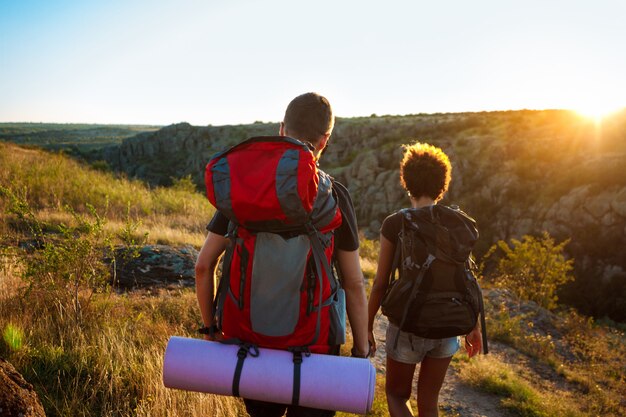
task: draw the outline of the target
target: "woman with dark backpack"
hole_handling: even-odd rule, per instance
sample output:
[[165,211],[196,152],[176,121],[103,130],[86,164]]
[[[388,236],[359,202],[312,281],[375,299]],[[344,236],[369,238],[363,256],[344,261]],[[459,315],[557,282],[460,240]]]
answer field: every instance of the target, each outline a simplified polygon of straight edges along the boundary
[[[404,254],[401,260],[398,246],[405,245],[401,240],[406,240],[405,224],[408,212],[441,212],[433,209],[446,192],[451,178],[451,167],[448,157],[441,149],[427,144],[416,143],[406,147],[400,168],[402,184],[410,197],[411,209],[401,210],[387,217],[383,223],[380,236],[380,250],[377,272],[369,300],[368,311],[368,322],[369,340],[374,352],[376,345],[373,334],[373,328],[375,317],[381,305],[385,303],[390,286],[389,279],[397,263],[403,264],[400,268],[412,268],[405,263],[411,258]],[[403,306],[399,309],[405,312],[402,320],[392,320],[390,315],[386,313],[383,305],[383,312],[390,317],[386,338],[386,392],[389,411],[392,417],[413,415],[409,401],[416,364],[420,364],[417,386],[417,397],[418,413],[420,417],[438,416],[438,396],[448,367],[453,355],[459,348],[459,336],[435,339],[422,337],[400,330],[399,327],[406,328],[407,314],[411,309]],[[465,347],[470,358],[482,350],[482,338],[478,319],[474,318],[476,323],[465,337]],[[423,265],[421,261],[413,263],[413,271],[428,270],[432,261],[429,254],[428,259]],[[421,293],[405,286],[405,292],[412,292],[411,296],[403,297],[412,300],[419,297]],[[441,251],[436,249],[430,250],[428,244],[423,244],[425,253],[436,252],[438,258]],[[454,210],[458,209],[441,206],[436,209]],[[418,280],[424,279],[424,271],[418,274]],[[431,276],[423,280],[437,279]],[[410,316],[408,321],[416,319]],[[460,304],[457,299],[450,299]]]

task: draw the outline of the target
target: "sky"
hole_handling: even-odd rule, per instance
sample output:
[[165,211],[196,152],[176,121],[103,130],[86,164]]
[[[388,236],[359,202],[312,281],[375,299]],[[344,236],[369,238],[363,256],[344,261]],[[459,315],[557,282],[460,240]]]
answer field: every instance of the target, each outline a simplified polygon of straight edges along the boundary
[[495,110],[567,108],[597,115],[626,106],[626,0],[472,0],[388,0],[384,1],[354,0],[202,0],[0,0],[0,122],[31,122],[149,124],[164,125],[185,121],[198,126],[280,121],[291,98],[312,90],[327,96],[339,117]]

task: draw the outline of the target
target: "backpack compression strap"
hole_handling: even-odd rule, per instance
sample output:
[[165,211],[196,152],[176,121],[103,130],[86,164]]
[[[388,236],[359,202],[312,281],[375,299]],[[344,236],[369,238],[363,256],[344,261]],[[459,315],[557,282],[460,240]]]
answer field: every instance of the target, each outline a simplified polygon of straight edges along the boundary
[[303,353],[307,356],[311,355],[307,346],[313,345],[318,340],[321,327],[321,312],[323,304],[323,275],[322,268],[330,280],[334,277],[328,261],[324,253],[324,249],[318,232],[310,222],[306,226],[312,249],[312,255],[319,284],[319,291],[316,326],[315,330],[315,334],[311,342],[307,345],[299,347],[295,347],[287,349],[293,353],[294,372],[293,377],[292,405],[299,405],[301,381],[301,366],[303,359]]
[[325,255],[324,250],[319,233],[311,223],[307,223],[306,228],[311,244],[311,250],[315,268],[319,283],[318,312],[315,335],[311,342],[307,345],[302,347],[306,347],[314,344],[319,337],[321,326],[321,311],[323,304],[323,272],[325,272],[329,280],[332,280],[334,276],[329,263]]
[[240,397],[239,387],[241,376],[242,371],[245,359],[247,358],[248,354],[253,357],[259,357],[259,351],[257,346],[253,344],[240,342],[239,345],[240,347],[237,353],[238,360],[236,366],[233,378],[232,389],[233,396]]
[[[412,287],[410,296],[404,307],[404,309],[401,321],[399,325],[399,330],[401,330],[405,323],[408,315],[409,308],[412,302],[415,298],[418,290],[425,274],[436,257],[429,253],[429,254],[426,260],[421,266],[418,275],[414,281]],[[394,343],[394,349],[397,349],[398,339],[399,339],[400,331],[396,335]]]

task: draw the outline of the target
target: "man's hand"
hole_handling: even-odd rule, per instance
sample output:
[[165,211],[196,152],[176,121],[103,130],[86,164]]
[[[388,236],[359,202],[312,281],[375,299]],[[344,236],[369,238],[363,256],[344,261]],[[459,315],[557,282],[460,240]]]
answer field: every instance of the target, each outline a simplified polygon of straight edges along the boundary
[[203,335],[204,340],[210,341],[214,341],[218,342],[223,340],[224,338],[222,333],[221,332],[217,332],[212,335],[209,334]]

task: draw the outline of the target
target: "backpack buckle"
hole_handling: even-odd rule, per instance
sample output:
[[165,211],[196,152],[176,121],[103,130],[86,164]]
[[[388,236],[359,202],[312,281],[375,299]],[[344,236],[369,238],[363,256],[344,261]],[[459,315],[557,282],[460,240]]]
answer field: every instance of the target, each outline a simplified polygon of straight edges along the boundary
[[436,258],[435,256],[429,253],[429,254],[426,260],[422,266],[422,268],[429,268],[431,264]]
[[258,357],[259,355],[259,351],[257,346],[253,344],[249,343],[243,343],[239,345],[240,347],[237,353],[237,357],[240,359],[245,359],[249,353],[251,357]]

